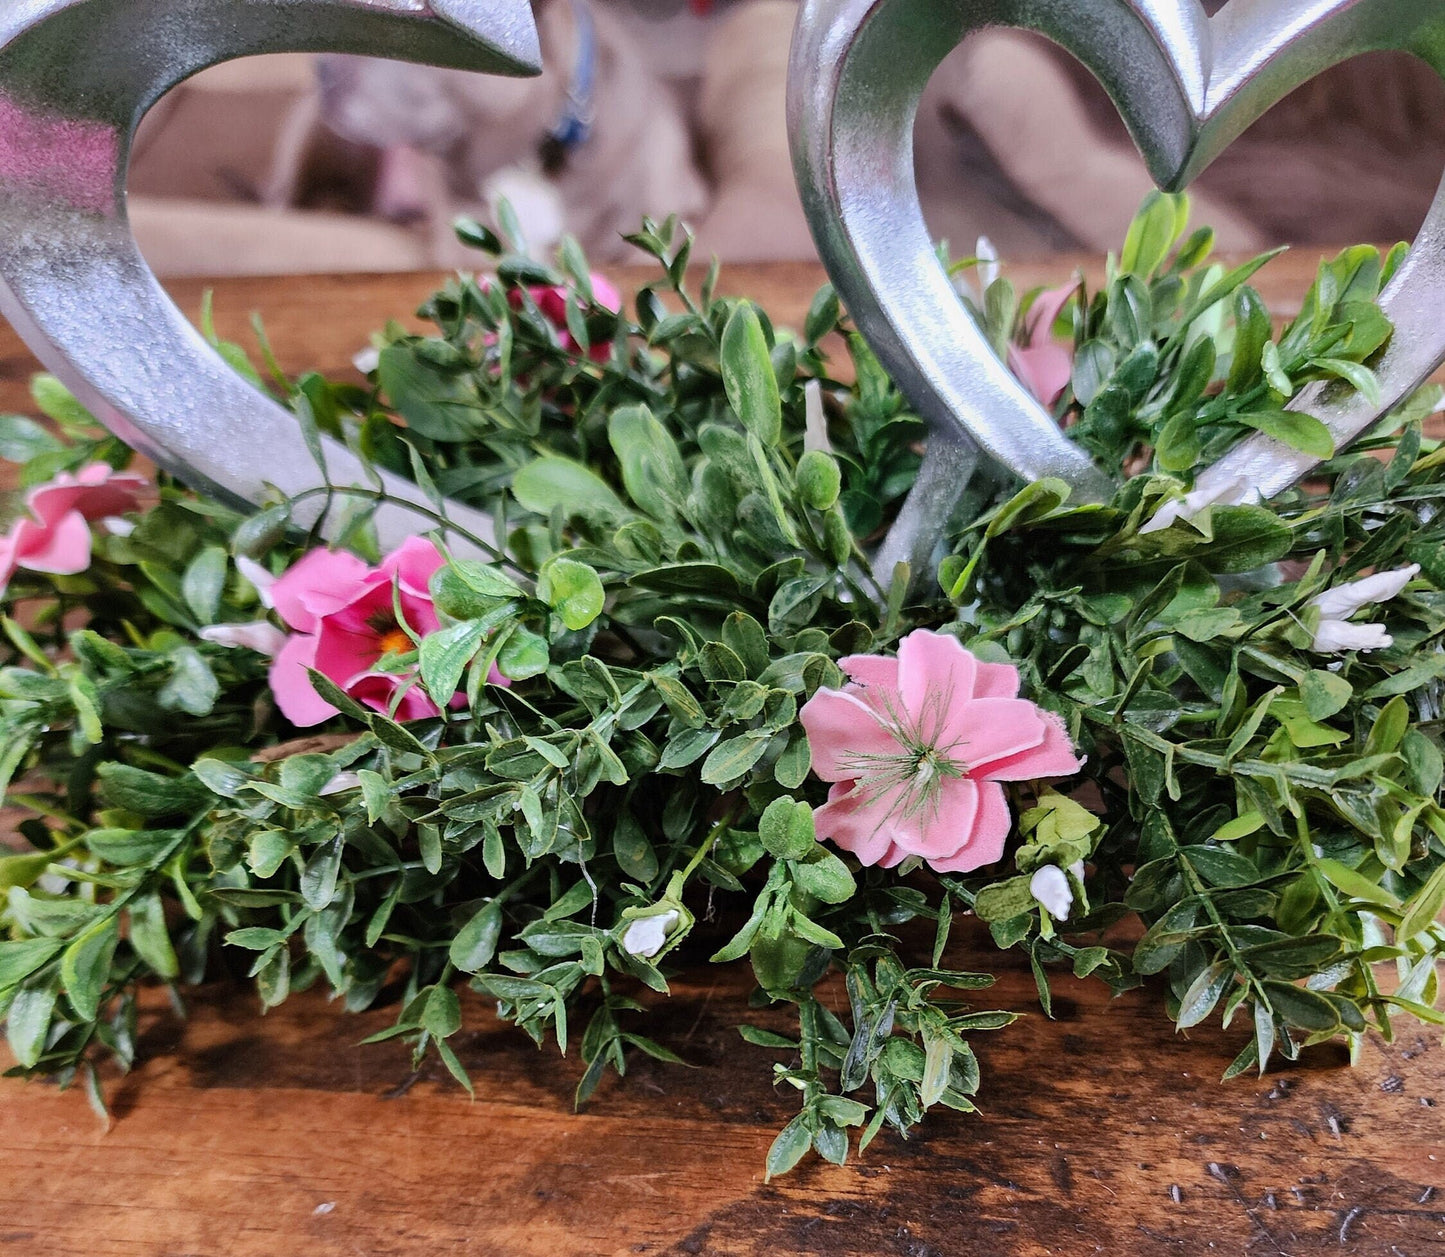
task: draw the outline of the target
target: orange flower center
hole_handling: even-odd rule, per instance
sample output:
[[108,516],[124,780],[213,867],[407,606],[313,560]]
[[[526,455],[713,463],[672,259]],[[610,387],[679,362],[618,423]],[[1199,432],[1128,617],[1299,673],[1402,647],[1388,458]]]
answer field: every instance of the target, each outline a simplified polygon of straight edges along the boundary
[[395,627],[380,636],[379,641],[382,654],[404,654],[414,649],[414,644],[411,638],[399,627]]

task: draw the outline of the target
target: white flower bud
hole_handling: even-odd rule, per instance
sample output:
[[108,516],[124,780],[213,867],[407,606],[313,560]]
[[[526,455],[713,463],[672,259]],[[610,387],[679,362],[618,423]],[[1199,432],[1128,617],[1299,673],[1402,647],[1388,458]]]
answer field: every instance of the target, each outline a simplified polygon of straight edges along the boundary
[[1065,871],[1054,865],[1046,865],[1036,870],[1030,881],[1029,888],[1031,894],[1051,917],[1059,921],[1066,921],[1073,902],[1072,890]]
[[342,771],[335,774],[317,793],[319,798],[336,794],[359,787],[360,783],[359,773]]
[[833,449],[829,438],[820,382],[811,379],[804,385],[805,412],[804,452],[817,450],[832,455]]
[[235,561],[237,569],[246,580],[256,589],[261,605],[268,609],[274,609],[274,603],[269,592],[277,579],[261,564],[250,558],[243,555],[237,557]]
[[212,625],[201,628],[198,635],[202,640],[223,646],[248,648],[268,657],[274,657],[286,642],[288,635],[267,621],[257,621],[248,623]]
[[1326,619],[1321,621],[1316,631],[1310,649],[1319,653],[1341,653],[1349,651],[1365,651],[1386,648],[1393,644],[1393,639],[1382,623],[1367,623],[1357,624],[1335,619]]
[[1165,502],[1156,512],[1152,519],[1138,529],[1140,535],[1161,531],[1180,519],[1189,520],[1214,504],[1240,505],[1259,500],[1258,488],[1243,477],[1230,477],[1216,484],[1209,481],[1207,472],[1200,477],[1197,487],[1181,499]]
[[1325,619],[1346,620],[1366,605],[1383,602],[1396,597],[1420,570],[1419,564],[1412,564],[1404,568],[1383,572],[1342,584],[1317,595],[1310,600],[1308,605],[1318,609]]
[[675,909],[661,913],[635,919],[630,922],[621,939],[622,949],[631,955],[651,959],[661,951],[672,928],[679,919],[679,914]]

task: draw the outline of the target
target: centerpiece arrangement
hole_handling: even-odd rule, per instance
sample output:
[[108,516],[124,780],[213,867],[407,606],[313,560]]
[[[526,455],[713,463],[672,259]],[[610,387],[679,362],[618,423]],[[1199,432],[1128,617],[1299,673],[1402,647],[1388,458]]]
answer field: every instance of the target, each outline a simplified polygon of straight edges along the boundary
[[[676,1059],[646,1033],[646,1012],[683,966],[750,964],[759,1005],[794,1006],[795,1033],[740,1027],[802,1103],[767,1155],[770,1174],[913,1126],[934,1106],[970,1111],[982,1080],[970,1040],[1024,1012],[987,1007],[989,955],[949,943],[954,919],[974,913],[999,947],[1027,952],[1045,1016],[1054,975],[1150,988],[1181,1030],[1219,1016],[1243,1041],[1230,1077],[1331,1039],[1386,1035],[1399,1014],[1445,1025],[1437,1004],[1445,881],[1441,722],[1445,690],[1445,446],[1421,432],[1442,394],[1427,387],[1339,455],[1320,421],[1284,405],[1313,380],[1371,394],[1371,364],[1393,331],[1375,300],[1404,255],[1357,247],[1324,264],[1296,319],[1279,330],[1248,281],[1268,257],[1231,270],[1213,262],[1208,229],[1186,234],[1184,198],[1154,194],[1101,285],[1022,294],[977,258],[955,268],[981,328],[1070,438],[1122,484],[1110,503],[1077,503],[1063,481],[975,477],[924,570],[876,570],[869,559],[918,470],[923,429],[826,287],[796,332],[690,278],[690,241],[674,222],[648,223],[632,240],[660,269],[627,306],[569,244],[547,265],[518,252],[516,223],[462,229],[494,262],[494,279],[456,278],[426,303],[434,334],[381,333],[365,386],[255,368],[237,346],[220,346],[236,369],[289,405],[324,471],[322,437],[345,443],[370,468],[412,480],[429,502],[410,541],[384,549],[370,525],[388,490],[330,485],[248,515],[132,466],[132,455],[48,376],[33,391],[49,423],[0,418],[0,454],[18,465],[24,500],[0,547],[0,770],[24,845],[0,860],[0,1008],[17,1071],[81,1081],[103,1108],[102,1070],[134,1060],[139,989],[200,983],[221,952],[241,957],[266,1007],[322,983],[351,1011],[387,1003],[398,1035],[470,1085],[449,1041],[463,1025],[456,987],[469,982],[533,1039],[579,1050],[579,1104],[634,1051]],[[1194,476],[1255,431],[1325,460],[1307,483],[1262,503],[1243,485],[1191,491]],[[446,525],[450,501],[490,515],[492,536]]]

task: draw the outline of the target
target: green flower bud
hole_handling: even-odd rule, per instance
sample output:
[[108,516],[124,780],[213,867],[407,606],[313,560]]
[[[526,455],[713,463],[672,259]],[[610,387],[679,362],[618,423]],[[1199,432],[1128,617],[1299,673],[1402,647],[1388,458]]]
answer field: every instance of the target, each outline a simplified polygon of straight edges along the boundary
[[796,479],[800,495],[805,504],[819,511],[825,511],[832,507],[837,500],[841,489],[841,473],[836,460],[830,455],[820,450],[810,450],[803,454],[797,466]]

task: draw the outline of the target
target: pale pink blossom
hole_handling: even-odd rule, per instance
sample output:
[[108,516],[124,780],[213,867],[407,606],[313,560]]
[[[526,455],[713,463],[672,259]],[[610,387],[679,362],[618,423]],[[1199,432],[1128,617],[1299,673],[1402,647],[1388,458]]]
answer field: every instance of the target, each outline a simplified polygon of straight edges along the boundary
[[854,853],[864,865],[895,866],[912,855],[923,858],[938,872],[963,872],[1000,860],[1012,821],[1002,782],[1071,775],[1081,768],[1061,720],[1018,696],[1020,677],[1015,666],[979,661],[952,636],[918,629],[901,641],[896,658],[862,654],[839,660],[850,682],[839,690],[819,690],[799,713],[811,750],[813,772],[832,784],[827,803],[815,812],[817,834]]
[[1079,289],[1077,282],[1067,286],[1040,292],[1025,317],[1022,340],[1009,346],[1008,366],[1042,405],[1053,407],[1070,383],[1073,361],[1072,351],[1053,339],[1052,329],[1061,312]]
[[100,462],[83,465],[76,473],[61,471],[51,481],[30,490],[25,499],[29,517],[21,517],[0,540],[0,590],[19,568],[53,574],[78,574],[90,566],[92,550],[91,522],[120,515],[135,509],[148,481],[139,475],[114,471],[109,465]]
[[[440,715],[440,709],[423,688],[414,670],[396,670],[379,666],[390,656],[401,656],[415,649],[414,640],[441,627],[428,587],[430,578],[446,561],[431,541],[412,537],[375,567],[346,552],[317,549],[305,555],[270,586],[269,595],[280,618],[294,631],[277,654],[270,669],[270,685],[281,712],[296,726],[316,725],[338,713],[315,690],[306,670],[317,670],[357,702],[405,721]],[[508,684],[495,670],[489,679],[494,684]]]

